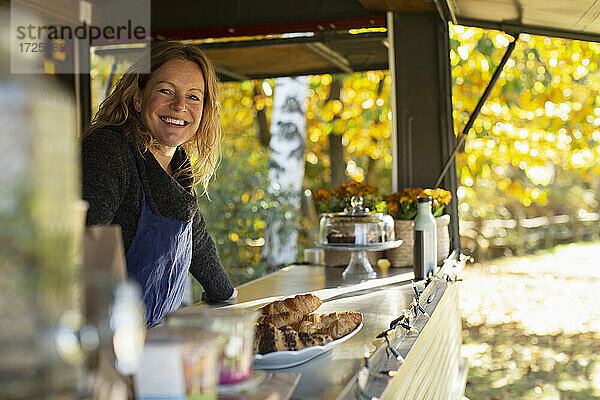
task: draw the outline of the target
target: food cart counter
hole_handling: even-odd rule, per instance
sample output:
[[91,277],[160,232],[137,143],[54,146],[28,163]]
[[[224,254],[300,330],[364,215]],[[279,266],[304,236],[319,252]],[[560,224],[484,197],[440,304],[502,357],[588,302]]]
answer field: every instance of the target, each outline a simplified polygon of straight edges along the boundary
[[[355,399],[359,398],[460,399],[464,390],[466,367],[460,356],[461,334],[460,317],[458,311],[458,285],[451,280],[436,278],[425,288],[424,281],[417,284],[418,290],[423,291],[420,297],[420,303],[429,316],[422,313],[411,320],[414,332],[399,327],[390,332],[388,338],[391,346],[405,361],[400,363],[382,338],[376,338],[379,334],[389,328],[391,322],[411,307],[415,293],[411,281],[414,276],[411,268],[391,268],[384,270],[375,268],[378,278],[350,284],[341,278],[342,268],[306,265],[292,265],[239,287],[238,303],[232,307],[256,308],[269,302],[297,294],[310,292],[320,297],[323,303],[316,312],[323,313],[347,311],[357,311],[363,314],[363,326],[357,333],[314,358],[295,366],[278,368],[276,363],[269,366],[269,372],[301,373],[300,380],[292,394],[291,399]],[[369,372],[366,377],[364,372],[365,356],[369,356]],[[200,304],[189,307],[204,307]],[[362,384],[358,385],[359,376]]]

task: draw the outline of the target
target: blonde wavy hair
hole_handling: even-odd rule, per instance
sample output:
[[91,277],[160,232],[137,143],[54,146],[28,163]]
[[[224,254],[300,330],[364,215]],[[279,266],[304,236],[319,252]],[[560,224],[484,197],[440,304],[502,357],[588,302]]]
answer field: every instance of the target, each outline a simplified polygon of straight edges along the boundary
[[107,126],[122,126],[125,136],[136,144],[140,154],[147,150],[156,148],[158,143],[151,133],[145,126],[140,113],[135,112],[134,98],[136,94],[142,92],[154,72],[167,62],[173,60],[185,60],[197,63],[203,74],[205,87],[202,117],[199,127],[194,137],[181,145],[190,161],[190,167],[178,173],[188,173],[193,179],[193,187],[201,185],[203,189],[202,194],[206,194],[209,182],[220,160],[222,132],[220,122],[220,112],[218,80],[212,63],[197,46],[174,42],[154,42],[150,48],[150,57],[144,57],[129,68],[117,83],[115,88],[101,104],[99,110],[86,131],[84,136]]

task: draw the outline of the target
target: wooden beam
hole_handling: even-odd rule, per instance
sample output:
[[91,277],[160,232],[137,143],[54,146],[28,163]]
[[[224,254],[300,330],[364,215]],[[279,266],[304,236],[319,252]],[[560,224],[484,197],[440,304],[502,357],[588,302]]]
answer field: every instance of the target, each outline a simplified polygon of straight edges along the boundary
[[359,0],[362,5],[369,11],[376,11],[383,12],[390,11],[400,13],[435,12],[436,8],[434,2],[431,0]]
[[250,25],[237,25],[233,24],[226,26],[217,26],[207,27],[199,26],[195,28],[166,30],[156,29],[153,22],[152,32],[152,36],[161,40],[176,40],[193,39],[250,36],[278,34],[301,32],[316,32],[335,31],[364,28],[384,27],[386,23],[386,19],[385,15],[360,18],[337,19],[306,21],[298,21],[283,23],[262,24]]
[[315,42],[313,43],[308,43],[304,44],[304,47],[339,68],[343,72],[350,73],[354,72],[350,66],[350,64],[347,59],[324,44],[320,42]]

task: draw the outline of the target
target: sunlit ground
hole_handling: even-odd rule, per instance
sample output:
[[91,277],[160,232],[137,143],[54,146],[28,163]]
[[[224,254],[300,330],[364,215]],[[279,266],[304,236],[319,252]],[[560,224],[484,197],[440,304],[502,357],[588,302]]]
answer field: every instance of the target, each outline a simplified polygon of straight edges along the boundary
[[463,273],[460,306],[463,317],[463,354],[468,358],[470,367],[466,395],[471,400],[492,399],[600,399],[600,243],[564,245],[532,256],[502,258],[492,262],[469,265]]

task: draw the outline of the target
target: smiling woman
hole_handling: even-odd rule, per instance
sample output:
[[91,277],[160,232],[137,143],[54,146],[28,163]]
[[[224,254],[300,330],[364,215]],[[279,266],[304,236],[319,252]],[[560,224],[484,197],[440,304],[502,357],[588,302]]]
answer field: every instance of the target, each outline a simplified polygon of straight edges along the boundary
[[141,285],[146,307],[146,322],[149,327],[155,325],[181,304],[188,270],[203,285],[208,300],[219,301],[235,298],[236,292],[223,269],[214,242],[207,232],[205,222],[199,211],[194,186],[202,185],[205,191],[220,156],[221,135],[219,119],[217,80],[211,63],[196,46],[164,42],[152,45],[149,66],[142,60],[131,67],[118,82],[114,90],[103,103],[82,141],[83,197],[89,204],[87,224],[119,224],[122,228],[128,275]]
[[[174,110],[167,112],[166,117],[173,116],[168,113],[178,112],[179,118],[186,112],[188,120],[190,114],[195,114],[197,128],[193,136],[180,145],[191,160],[196,160],[193,167],[188,169],[196,185],[200,184],[205,191],[218,162],[221,146],[221,136],[218,82],[211,61],[195,46],[172,42],[159,42],[152,45],[150,57],[142,57],[139,62],[130,67],[116,85],[114,90],[102,103],[86,135],[108,126],[122,126],[124,135],[141,150],[149,150],[155,153],[161,146],[150,117],[148,106],[153,107],[150,103],[160,100],[154,94],[160,93],[165,96],[162,110]],[[184,110],[176,111],[182,104],[176,104],[179,98],[184,98],[189,102],[199,102],[200,106],[189,110],[187,104],[183,103]],[[177,70],[182,64],[187,66],[185,71]]]

